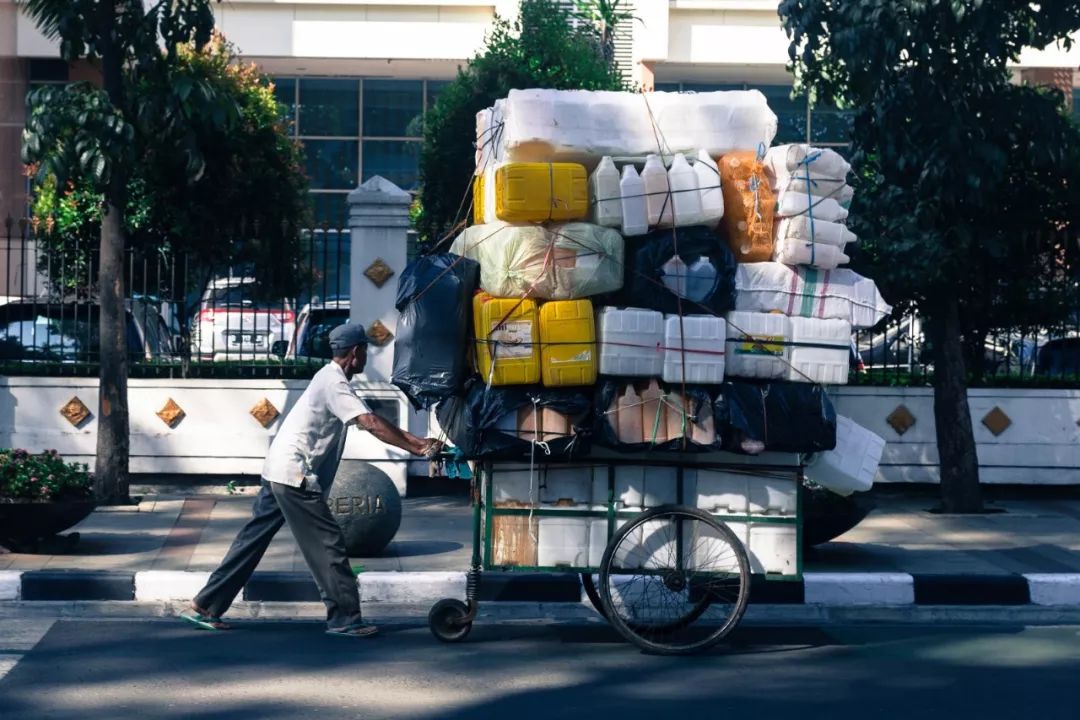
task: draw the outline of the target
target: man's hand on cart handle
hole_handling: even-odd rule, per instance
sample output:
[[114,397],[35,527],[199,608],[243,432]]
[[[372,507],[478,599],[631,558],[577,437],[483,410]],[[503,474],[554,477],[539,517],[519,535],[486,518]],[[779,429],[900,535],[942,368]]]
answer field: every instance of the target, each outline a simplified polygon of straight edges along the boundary
[[444,443],[437,439],[433,438],[427,438],[425,441],[425,446],[422,452],[422,454],[425,458],[432,459],[439,455],[443,451]]

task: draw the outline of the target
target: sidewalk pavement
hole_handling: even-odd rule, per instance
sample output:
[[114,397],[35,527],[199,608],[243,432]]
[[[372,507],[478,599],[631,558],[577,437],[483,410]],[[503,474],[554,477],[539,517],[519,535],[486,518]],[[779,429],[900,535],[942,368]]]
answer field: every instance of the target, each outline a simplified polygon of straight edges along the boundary
[[[832,606],[1052,606],[1080,613],[1080,496],[1073,489],[1012,493],[992,504],[1004,512],[975,516],[942,515],[928,512],[937,500],[933,493],[889,489],[876,493],[877,508],[855,528],[834,541],[806,551],[803,583],[769,582],[754,585],[751,603]],[[81,538],[67,554],[0,554],[0,601],[133,601],[167,603],[165,613],[181,608],[223,557],[237,531],[247,519],[255,490],[248,487],[242,495],[146,495],[138,506],[99,509],[73,529]],[[462,597],[471,551],[471,510],[465,497],[416,497],[403,500],[403,522],[395,539],[379,558],[354,558],[364,602],[427,605],[447,596]],[[243,597],[250,603],[296,602],[298,607],[319,598],[287,526],[276,537]],[[576,575],[532,575],[484,573],[482,598],[548,603],[581,603],[581,587]]]

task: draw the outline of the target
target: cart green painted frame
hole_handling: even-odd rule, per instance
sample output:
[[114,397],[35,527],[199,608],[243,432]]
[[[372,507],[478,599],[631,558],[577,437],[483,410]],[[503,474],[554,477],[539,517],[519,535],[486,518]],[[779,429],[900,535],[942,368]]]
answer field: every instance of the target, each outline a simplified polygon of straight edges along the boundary
[[[596,609],[624,638],[650,653],[675,655],[702,651],[720,642],[741,621],[749,596],[752,572],[747,549],[726,523],[745,524],[747,541],[752,526],[771,525],[795,527],[795,570],[787,573],[757,573],[766,580],[800,581],[803,573],[801,463],[798,455],[788,454],[751,458],[710,454],[672,457],[626,456],[595,457],[563,463],[545,463],[546,467],[567,466],[608,467],[607,500],[602,509],[496,507],[494,500],[494,464],[489,461],[478,463],[471,484],[473,548],[464,601],[449,598],[438,601],[429,612],[429,625],[434,635],[443,642],[457,642],[467,638],[478,611],[478,591],[483,571],[530,573],[580,573],[586,595]],[[508,565],[492,563],[494,518],[512,516],[607,519],[607,543],[601,565]],[[795,514],[779,516],[748,512],[744,513],[709,513],[697,508],[697,498],[688,499],[684,479],[686,469],[709,470],[794,480]],[[623,509],[615,503],[616,468],[620,466],[676,468],[676,503],[647,509]]]

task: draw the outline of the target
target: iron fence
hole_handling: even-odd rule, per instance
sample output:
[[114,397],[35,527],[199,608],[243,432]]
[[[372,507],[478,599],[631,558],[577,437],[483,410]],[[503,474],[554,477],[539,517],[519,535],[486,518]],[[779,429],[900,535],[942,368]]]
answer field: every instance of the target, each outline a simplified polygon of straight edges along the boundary
[[[240,259],[211,263],[199,262],[190,254],[128,250],[125,267],[126,317],[131,377],[169,377],[308,378],[329,359],[328,332],[350,316],[350,243],[347,229],[324,227],[303,233],[299,265],[285,269],[291,280],[289,292],[278,291],[268,279],[283,268],[268,268]],[[3,266],[3,293],[0,299],[0,373],[8,375],[98,375],[97,243],[90,241],[57,247],[37,238],[30,222],[8,220],[0,230],[0,262]],[[1048,330],[992,330],[968,362],[972,385],[1080,387],[1080,310],[1065,324]],[[919,316],[914,313],[853,335],[851,383],[875,385],[926,385],[932,380],[933,362]],[[415,241],[410,243],[410,256],[416,252]]]

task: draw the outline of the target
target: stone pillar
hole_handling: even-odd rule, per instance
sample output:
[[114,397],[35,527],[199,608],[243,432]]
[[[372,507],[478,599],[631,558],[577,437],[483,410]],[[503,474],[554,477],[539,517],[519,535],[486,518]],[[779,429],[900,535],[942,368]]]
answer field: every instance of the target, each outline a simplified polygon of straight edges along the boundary
[[1048,68],[1029,68],[1021,70],[1021,80],[1022,84],[1055,88],[1064,94],[1065,106],[1068,112],[1073,112],[1074,69],[1070,67],[1060,68],[1046,67]]
[[380,175],[370,179],[348,195],[351,242],[350,288],[351,306],[350,320],[363,324],[372,338],[364,379],[376,383],[388,383],[392,372],[393,354],[392,336],[396,331],[398,313],[395,308],[397,277],[404,269],[407,262],[407,237],[411,196]]

